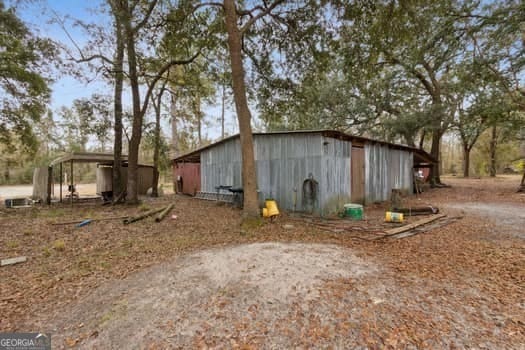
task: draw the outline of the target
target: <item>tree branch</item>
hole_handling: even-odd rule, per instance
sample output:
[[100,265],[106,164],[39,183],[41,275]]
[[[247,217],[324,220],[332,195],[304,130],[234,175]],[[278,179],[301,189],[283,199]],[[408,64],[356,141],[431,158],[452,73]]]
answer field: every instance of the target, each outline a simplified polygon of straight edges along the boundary
[[252,17],[241,27],[239,31],[242,36],[249,28],[254,23],[259,19],[267,15],[268,14],[275,8],[280,4],[284,2],[286,0],[275,0],[272,4],[268,6],[265,10],[260,12],[256,15]]
[[146,24],[154,9],[158,1],[159,0],[153,0],[149,5],[149,6],[142,20],[135,25],[133,29],[133,33],[136,34],[138,30],[139,30]]
[[224,8],[223,4],[222,3],[214,2],[206,2],[198,4],[193,7],[193,11],[194,11],[202,7],[211,6],[217,7]]
[[201,53],[200,49],[195,55],[188,59],[184,60],[172,60],[168,62],[163,66],[161,68],[153,79],[148,85],[148,89],[146,93],[141,111],[141,113],[143,116],[146,110],[153,90],[157,82],[161,79],[165,72],[169,70],[172,67],[178,65],[183,65],[188,64],[194,61]]
[[113,65],[113,61],[103,55],[99,54],[95,54],[91,56],[85,57],[80,51],[81,57],[80,59],[74,59],[76,63],[82,63],[89,62],[96,59],[99,59],[105,62]]
[[410,73],[418,80],[421,82],[430,95],[434,98],[435,91],[432,85],[421,72],[414,68],[403,63],[402,61],[395,57],[389,52],[385,51],[384,53],[388,58],[391,63],[398,65],[402,67]]

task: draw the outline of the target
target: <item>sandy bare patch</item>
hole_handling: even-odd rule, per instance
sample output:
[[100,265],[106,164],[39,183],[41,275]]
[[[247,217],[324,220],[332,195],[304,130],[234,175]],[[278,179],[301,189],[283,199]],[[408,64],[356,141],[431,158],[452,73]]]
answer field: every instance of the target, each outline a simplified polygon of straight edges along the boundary
[[[376,267],[355,256],[350,250],[332,245],[310,244],[258,243],[198,252],[179,259],[173,263],[160,265],[132,276],[122,281],[109,283],[99,288],[90,296],[65,313],[67,317],[56,323],[54,346],[76,343],[85,348],[109,348],[132,345],[141,348],[154,344],[188,347],[197,345],[201,334],[206,333],[207,339],[218,338],[223,344],[226,336],[233,337],[245,317],[260,319],[261,326],[270,329],[273,323],[287,314],[294,302],[312,300],[319,297],[322,285],[328,281],[344,278],[358,278],[377,271]],[[282,343],[279,339],[272,339],[274,344]]]
[[462,203],[455,203],[447,204],[446,208],[456,209],[473,216],[484,219],[495,224],[495,226],[491,231],[494,233],[499,233],[508,234],[525,239],[525,205],[514,203],[502,203],[492,202],[488,203],[472,202],[466,202]]

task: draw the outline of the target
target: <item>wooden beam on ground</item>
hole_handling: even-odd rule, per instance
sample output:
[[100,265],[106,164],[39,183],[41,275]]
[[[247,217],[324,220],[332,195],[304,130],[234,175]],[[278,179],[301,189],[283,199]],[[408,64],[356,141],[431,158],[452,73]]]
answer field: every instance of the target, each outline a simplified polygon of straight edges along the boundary
[[415,228],[429,223],[442,218],[446,216],[445,214],[441,214],[427,218],[419,220],[411,224],[406,225],[401,227],[394,228],[386,231],[384,237],[395,235],[404,232],[408,231]]
[[[105,218],[91,219],[92,222],[103,221],[108,221],[112,220],[125,219],[129,217],[129,214],[128,216],[124,216],[112,217]],[[65,222],[51,223],[51,225],[57,225],[55,226],[61,225],[78,224],[88,219],[81,219],[83,220],[79,220],[69,221]]]
[[160,212],[166,209],[166,207],[160,207],[162,208],[154,209],[150,210],[144,213],[133,217],[129,217],[123,220],[123,223],[127,225],[128,224],[141,220],[147,217],[151,216]]
[[156,222],[158,222],[162,221],[167,214],[173,209],[174,205],[174,203],[171,203],[170,205],[166,207],[163,211],[161,211],[155,219]]
[[19,256],[21,257],[18,257],[6,259],[1,260],[0,265],[1,266],[13,265],[14,264],[25,262],[27,261],[27,257],[23,256]]

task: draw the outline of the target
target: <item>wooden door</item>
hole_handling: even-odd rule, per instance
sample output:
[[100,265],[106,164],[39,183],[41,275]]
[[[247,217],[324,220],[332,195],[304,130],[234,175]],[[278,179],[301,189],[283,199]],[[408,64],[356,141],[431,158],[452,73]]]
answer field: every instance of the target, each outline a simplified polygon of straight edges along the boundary
[[364,148],[358,147],[352,147],[351,160],[351,201],[354,203],[359,203],[364,204],[365,198],[365,167]]

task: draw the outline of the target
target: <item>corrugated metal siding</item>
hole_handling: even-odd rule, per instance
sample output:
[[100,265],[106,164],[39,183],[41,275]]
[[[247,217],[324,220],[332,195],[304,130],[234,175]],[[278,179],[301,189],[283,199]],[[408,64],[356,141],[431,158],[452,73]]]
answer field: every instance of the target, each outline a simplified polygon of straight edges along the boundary
[[320,135],[261,135],[255,137],[255,155],[259,188],[262,198],[275,198],[281,208],[289,210],[302,210],[302,189],[303,183],[310,174],[319,182],[321,175],[321,159],[322,155]]
[[321,214],[327,214],[339,211],[345,203],[350,203],[351,189],[351,142],[338,140],[333,138],[323,137],[323,146],[322,177],[320,183],[321,205]]
[[[301,134],[297,135],[254,135],[254,151],[256,163],[256,168],[260,198],[272,198],[276,199],[280,208],[290,210],[302,210],[302,190],[303,182],[311,174],[318,181],[321,189],[321,182],[323,165],[322,138],[320,134]],[[215,187],[219,185],[230,185],[236,187],[242,187],[240,143],[239,139],[234,139],[201,152],[201,182],[203,191],[215,191]]]
[[406,190],[412,193],[412,178],[413,156],[412,152],[404,150],[393,149],[380,144],[367,143],[365,146],[365,188],[366,202],[368,203],[389,200],[392,188],[397,188]]
[[198,190],[199,192],[201,187],[200,164],[198,163],[176,163],[173,168],[173,177],[176,187],[176,182],[179,175],[182,179],[182,193],[191,195],[195,195]]
[[201,185],[202,191],[209,192],[214,192],[216,186],[223,185],[229,185],[235,187],[242,187],[240,141],[238,138],[226,142],[205,150],[201,154]]
[[[311,173],[319,186],[318,201],[316,211],[322,214],[329,214],[341,209],[344,204],[351,202],[351,142],[325,137],[320,134],[276,134],[272,135],[254,135],[254,148],[258,186],[261,198],[275,198],[282,209],[303,211],[302,189],[303,183]],[[412,189],[412,152],[390,148],[384,145],[368,143],[365,146],[365,194],[367,203],[389,199],[391,188]],[[214,192],[217,185],[229,185],[242,188],[240,139],[236,138],[201,151],[201,179],[202,191]]]

